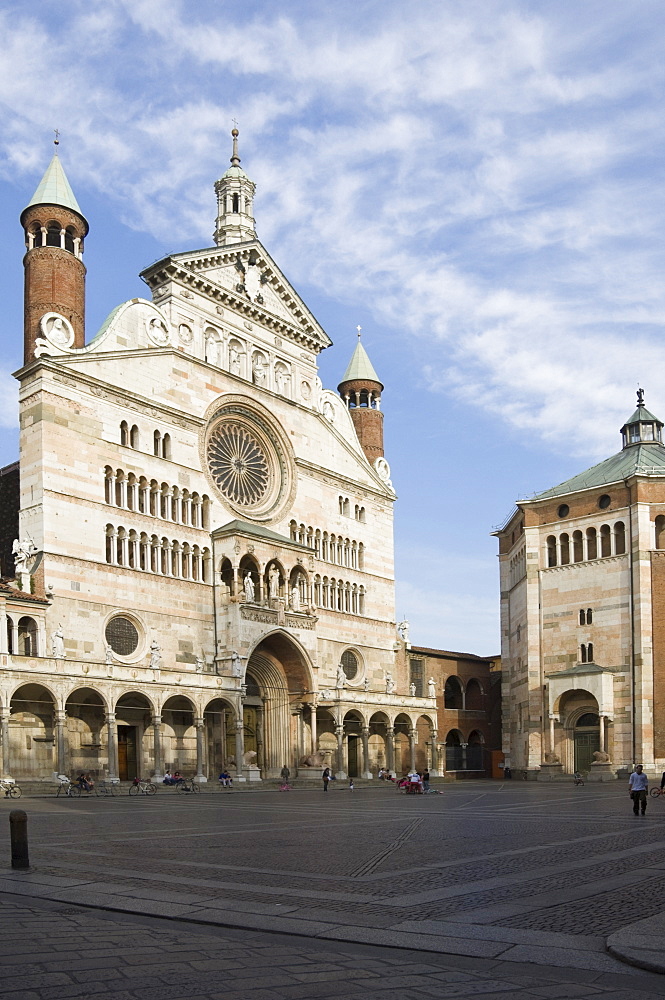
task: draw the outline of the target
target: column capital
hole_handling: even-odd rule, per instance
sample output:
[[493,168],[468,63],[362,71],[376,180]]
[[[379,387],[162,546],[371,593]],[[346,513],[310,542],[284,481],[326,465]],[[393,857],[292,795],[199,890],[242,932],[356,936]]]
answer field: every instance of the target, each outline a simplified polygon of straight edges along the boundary
[[153,726],[158,726],[162,724],[162,718],[160,713],[153,713],[152,718],[152,722]]
[[203,717],[195,717],[194,719],[194,723],[197,729],[198,728],[203,728],[205,724],[205,721]]

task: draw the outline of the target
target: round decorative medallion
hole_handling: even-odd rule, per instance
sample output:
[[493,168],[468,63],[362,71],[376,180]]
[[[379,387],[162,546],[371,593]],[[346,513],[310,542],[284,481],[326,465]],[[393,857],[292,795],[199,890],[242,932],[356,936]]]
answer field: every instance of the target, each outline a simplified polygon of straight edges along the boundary
[[237,504],[244,505],[253,505],[261,501],[268,490],[270,479],[270,471],[268,461],[260,443],[248,428],[239,423],[225,422],[215,429],[209,438],[207,447],[209,468],[220,491],[228,499]]
[[48,312],[41,318],[40,323],[41,331],[50,343],[55,346],[62,349],[71,347],[74,340],[74,331],[70,322],[63,316],[54,312]]
[[205,469],[213,486],[228,507],[240,516],[259,521],[268,521],[277,518],[291,500],[295,485],[291,445],[267,412],[243,396],[234,395],[225,397],[211,409],[206,431],[201,443]]

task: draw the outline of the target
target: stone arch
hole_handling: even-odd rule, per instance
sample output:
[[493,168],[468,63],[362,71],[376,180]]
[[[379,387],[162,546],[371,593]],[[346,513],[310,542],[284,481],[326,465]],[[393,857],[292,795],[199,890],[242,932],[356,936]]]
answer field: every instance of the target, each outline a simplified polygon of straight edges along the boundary
[[161,708],[162,730],[162,752],[165,769],[187,774],[196,772],[196,738],[195,719],[197,715],[196,706],[190,697],[179,693],[168,696],[164,701]]
[[393,725],[395,733],[394,740],[395,752],[394,750],[395,766],[395,771],[399,774],[407,773],[411,767],[411,760],[409,734],[413,728],[412,720],[408,714],[404,713],[398,713],[394,720]]
[[93,685],[81,685],[72,689],[67,696],[65,703],[65,714],[67,767],[65,771],[90,773],[94,778],[98,777],[104,768],[108,755],[108,742],[107,723],[108,703],[106,697]]
[[262,596],[262,589],[261,585],[262,581],[260,566],[257,559],[252,554],[246,554],[241,557],[239,568],[239,588],[243,593],[245,590],[245,576],[249,572],[254,590],[253,597],[250,603],[260,603]]
[[388,715],[382,711],[377,711],[371,715],[368,722],[369,730],[369,770],[375,775],[383,768],[394,769],[394,765],[390,757],[388,747],[388,730],[391,726]]
[[31,616],[24,615],[19,618],[17,626],[18,638],[18,646],[17,655],[34,657],[38,655],[39,647],[39,643],[38,639],[39,633],[37,621]]
[[216,697],[209,700],[204,706],[202,715],[204,720],[205,742],[205,764],[208,778],[214,780],[221,771],[230,767],[229,759],[235,756],[235,724],[237,716],[236,709],[229,700],[221,697]]
[[10,711],[8,731],[9,741],[8,753],[2,753],[13,777],[40,779],[59,769],[56,727],[56,711],[58,700],[54,693],[44,683],[18,683],[11,697],[9,707]]
[[[276,630],[263,636],[248,654],[245,682],[254,681],[259,693],[251,698],[245,698],[243,713],[244,729],[244,753],[256,753],[256,759],[265,776],[276,778],[285,762],[293,768],[312,742],[311,710],[302,708],[313,688],[311,661],[306,651],[294,637],[281,630]],[[295,761],[293,747],[297,751]]]
[[154,753],[152,741],[147,739],[148,731],[152,729],[152,722],[155,712],[154,702],[149,696],[132,688],[128,688],[117,697],[115,707],[118,762],[118,775],[121,780],[131,780],[135,777],[147,776],[151,770],[150,754]]
[[263,582],[264,592],[270,600],[276,599],[274,592],[271,591],[272,568],[276,569],[279,575],[279,580],[277,586],[277,597],[281,598],[285,598],[285,587],[288,576],[282,564],[278,559],[274,558],[266,564],[263,576]]

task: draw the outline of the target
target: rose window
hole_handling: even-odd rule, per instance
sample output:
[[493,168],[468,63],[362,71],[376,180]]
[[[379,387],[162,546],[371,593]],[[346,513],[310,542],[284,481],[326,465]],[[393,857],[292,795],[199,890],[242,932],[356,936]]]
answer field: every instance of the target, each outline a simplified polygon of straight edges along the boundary
[[261,502],[269,490],[270,482],[270,467],[262,445],[246,426],[239,423],[225,422],[213,431],[208,440],[207,455],[210,472],[221,493],[234,503],[244,506],[252,506]]

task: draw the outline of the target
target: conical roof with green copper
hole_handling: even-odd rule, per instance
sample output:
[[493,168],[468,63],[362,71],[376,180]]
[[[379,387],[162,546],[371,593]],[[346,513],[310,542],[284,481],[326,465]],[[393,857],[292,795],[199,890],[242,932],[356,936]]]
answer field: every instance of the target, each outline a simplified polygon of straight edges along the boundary
[[350,381],[373,382],[377,383],[384,388],[369,358],[365,349],[359,340],[340,384]]
[[83,217],[82,213],[62,166],[57,153],[55,153],[32,198],[27,207],[44,204],[56,205],[68,208]]

